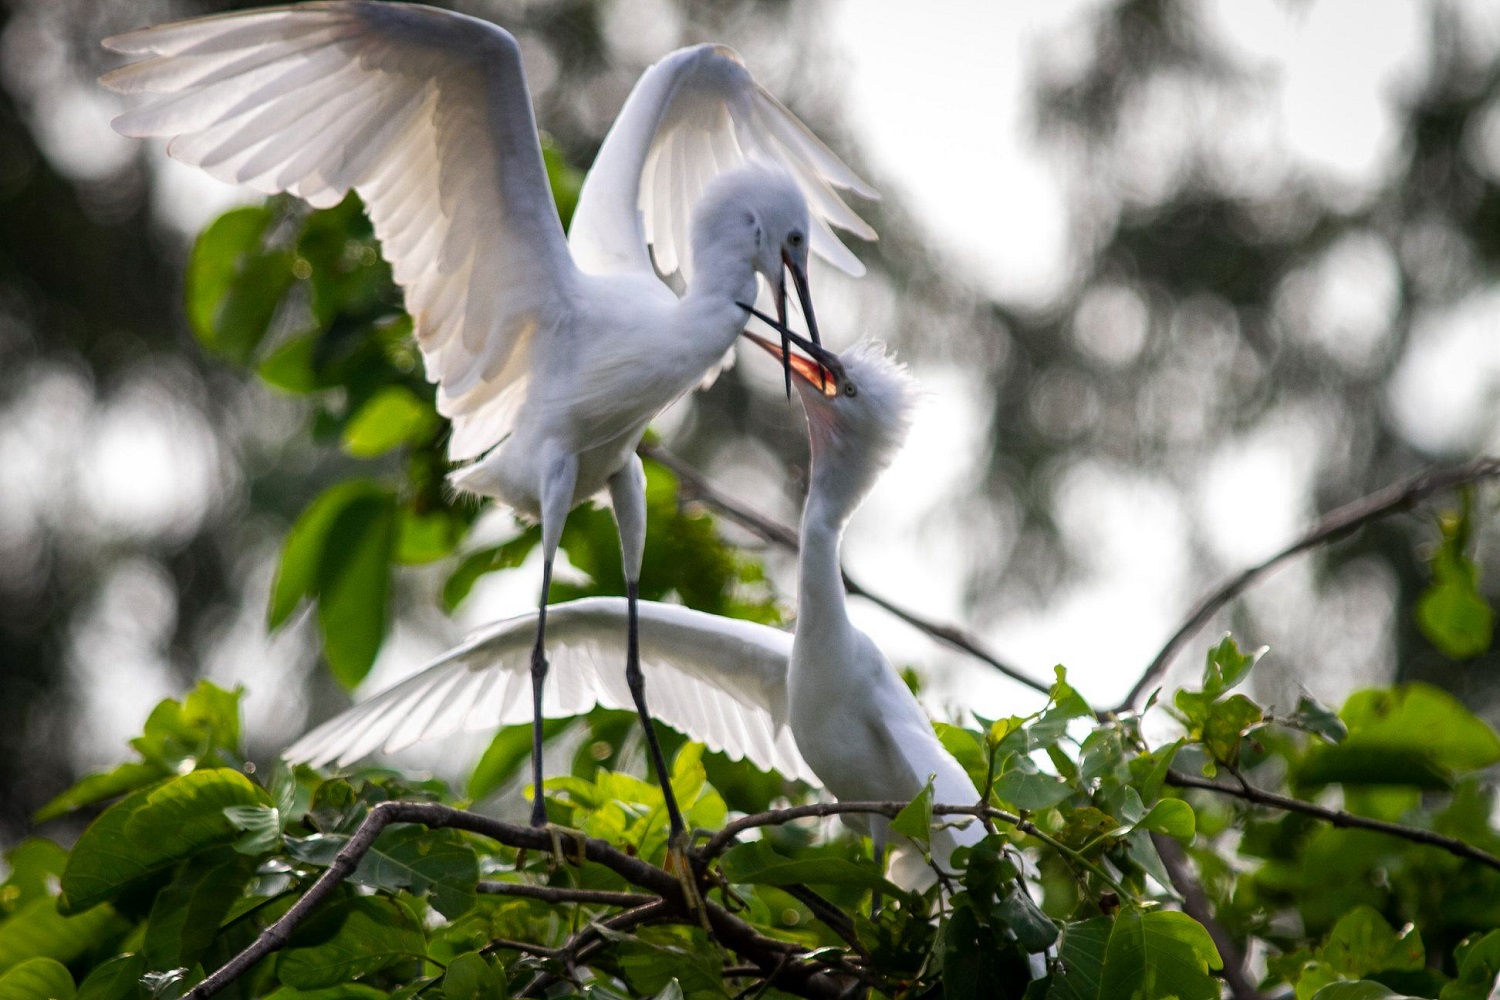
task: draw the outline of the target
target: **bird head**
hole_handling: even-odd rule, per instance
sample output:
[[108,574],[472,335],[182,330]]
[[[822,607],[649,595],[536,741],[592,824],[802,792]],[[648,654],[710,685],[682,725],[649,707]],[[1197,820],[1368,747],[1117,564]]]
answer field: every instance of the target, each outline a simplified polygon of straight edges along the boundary
[[770,341],[747,331],[746,335],[791,370],[806,415],[816,474],[829,478],[826,488],[843,494],[843,506],[850,512],[888,465],[905,440],[917,397],[917,380],[877,342],[867,340],[840,354],[814,349],[811,357],[793,353]]
[[[749,166],[730,171],[715,179],[705,192],[696,217],[697,236],[695,246],[721,236],[734,240],[742,252],[748,253],[753,270],[764,277],[773,293],[781,326],[787,323],[788,280],[798,299],[812,343],[821,344],[808,281],[808,267],[811,242],[810,216],[806,200],[796,182],[786,173],[760,166]],[[786,369],[787,393],[791,391],[791,372]],[[783,348],[789,350],[789,344],[783,336]]]

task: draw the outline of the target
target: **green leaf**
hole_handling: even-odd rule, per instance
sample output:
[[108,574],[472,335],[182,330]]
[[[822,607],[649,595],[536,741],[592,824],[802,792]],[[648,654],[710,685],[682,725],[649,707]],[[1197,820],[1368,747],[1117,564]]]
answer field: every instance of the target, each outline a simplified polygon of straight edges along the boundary
[[1144,818],[1137,823],[1138,827],[1157,833],[1164,834],[1185,843],[1191,843],[1195,835],[1196,819],[1193,808],[1184,800],[1168,798],[1156,802]]
[[109,906],[100,906],[74,916],[65,916],[58,911],[57,901],[51,895],[42,895],[19,907],[10,918],[0,923],[0,972],[35,957],[47,957],[68,964],[128,930],[130,925]]
[[1419,628],[1427,639],[1450,659],[1459,660],[1471,659],[1489,650],[1493,638],[1494,614],[1479,588],[1479,569],[1468,555],[1472,532],[1472,489],[1464,489],[1460,510],[1442,513],[1439,518],[1441,541],[1431,561],[1433,581],[1416,602],[1415,613]]
[[15,966],[0,976],[0,1000],[72,1000],[76,992],[73,979],[65,966],[53,959],[42,957],[28,960]]
[[461,540],[467,528],[467,523],[451,511],[444,509],[418,511],[409,504],[401,506],[399,520],[396,559],[404,565],[425,564],[450,555]]
[[131,745],[148,763],[156,765],[169,777],[202,765],[237,766],[244,759],[240,747],[239,690],[225,690],[205,680],[201,680],[181,701],[166,699],[156,705],[148,719],[141,736],[131,740]]
[[1263,715],[1259,706],[1243,695],[1236,694],[1210,705],[1203,726],[1203,738],[1207,749],[1215,761],[1233,766],[1238,763],[1242,738],[1262,721]]
[[1069,797],[1073,791],[1069,786],[1052,776],[1041,772],[1027,757],[1011,753],[1001,766],[1002,771],[995,785],[995,793],[1003,800],[1021,810],[1030,812],[1051,808]]
[[1408,928],[1405,933],[1398,935],[1380,914],[1370,906],[1360,905],[1344,915],[1335,926],[1322,952],[1323,960],[1344,976],[1350,978],[1360,978],[1370,973],[1389,970],[1402,971],[1417,971],[1425,966],[1426,954],[1420,934],[1415,928]]
[[728,882],[742,884],[783,885],[798,883],[847,886],[876,890],[894,895],[902,892],[884,878],[873,865],[861,865],[842,858],[819,857],[800,860],[789,859],[778,854],[772,846],[762,840],[733,847],[722,856],[721,868]]
[[1233,688],[1243,681],[1257,661],[1264,655],[1268,648],[1263,646],[1248,653],[1242,653],[1230,634],[1226,633],[1222,640],[1207,652],[1202,687],[1203,693],[1215,697]]
[[87,776],[51,800],[35,814],[34,821],[40,824],[86,806],[122,795],[161,780],[171,774],[154,763],[126,762],[108,771]]
[[257,856],[271,852],[279,846],[281,837],[281,815],[276,806],[258,805],[254,806],[231,806],[224,810],[225,816],[235,828],[244,834],[232,844],[235,850],[246,855]]
[[358,479],[339,483],[319,495],[300,516],[286,537],[268,609],[267,627],[273,631],[286,622],[301,602],[317,593],[320,570],[332,525],[346,508],[359,499],[383,496],[384,490],[372,480]]
[[396,963],[425,955],[426,943],[422,932],[405,909],[393,900],[376,897],[355,897],[327,905],[300,927],[278,961],[277,974],[284,984],[303,990],[331,987],[373,973]]
[[933,778],[929,777],[921,792],[890,821],[890,830],[905,836],[920,844],[924,851],[929,849],[933,818],[932,810],[933,802]]
[[125,954],[109,959],[94,968],[78,987],[77,1000],[144,1000],[145,994],[140,982],[147,971],[146,956],[139,954]]
[[24,905],[39,899],[51,899],[56,882],[66,864],[68,852],[53,842],[44,838],[34,837],[23,841],[5,853],[5,859],[10,874],[0,886],[0,917],[8,916]]
[[387,607],[396,524],[395,496],[383,492],[353,497],[338,513],[328,528],[325,547],[318,566],[318,619],[324,642],[324,652],[336,679],[348,690],[357,685],[369,671],[385,635],[388,612]]
[[1220,987],[1209,971],[1223,966],[1207,930],[1186,914],[1169,911],[1142,912],[1125,908],[1117,917],[1107,945],[1100,985],[1100,997],[1175,997],[1179,1000],[1218,1000]]
[[377,457],[403,445],[419,445],[431,437],[439,423],[430,405],[418,398],[410,389],[400,385],[391,385],[381,389],[365,402],[346,425],[341,441],[343,450],[353,457],[367,459]]
[[468,952],[458,956],[449,963],[442,980],[442,989],[446,1000],[487,1000],[504,995],[505,978],[502,972],[485,960],[483,956],[475,952]]
[[1180,738],[1172,743],[1158,748],[1149,754],[1144,754],[1131,759],[1130,764],[1131,777],[1136,781],[1143,802],[1153,802],[1159,797],[1167,776],[1178,752],[1185,743],[1185,739]]
[[241,895],[255,868],[253,860],[231,851],[217,849],[190,858],[173,881],[157,895],[150,912],[143,951],[153,968],[162,969],[194,965],[213,942],[225,917]]
[[76,844],[61,879],[63,895],[59,905],[64,913],[75,914],[113,898],[203,849],[232,842],[238,835],[222,811],[228,806],[265,804],[270,796],[237,771],[221,768],[197,771],[135,793],[106,810],[85,831]]
[[473,849],[456,830],[433,831],[421,826],[404,825],[384,830],[351,877],[352,882],[390,890],[405,889],[418,896],[431,895],[434,908],[451,920],[468,910],[475,902],[475,887],[479,878],[479,860]]
[[1286,724],[1310,732],[1318,736],[1327,743],[1335,745],[1341,743],[1348,736],[1348,729],[1334,712],[1307,695],[1302,695],[1293,714],[1282,720]]
[[1458,975],[1454,981],[1444,986],[1440,996],[1442,1000],[1487,1000],[1500,969],[1500,931],[1491,931],[1482,935],[1472,935],[1457,946],[1453,952],[1458,969]]
[[190,258],[185,281],[187,315],[196,335],[204,346],[238,363],[247,363],[265,335],[283,297],[294,281],[292,254],[284,251],[266,251],[262,249],[265,233],[275,218],[274,211],[262,205],[233,210],[219,217],[200,234]]
[[1088,920],[1066,924],[1062,931],[1059,955],[1061,969],[1054,975],[1047,1000],[1102,1000],[1101,988],[1106,950],[1115,924],[1109,917],[1099,917]]

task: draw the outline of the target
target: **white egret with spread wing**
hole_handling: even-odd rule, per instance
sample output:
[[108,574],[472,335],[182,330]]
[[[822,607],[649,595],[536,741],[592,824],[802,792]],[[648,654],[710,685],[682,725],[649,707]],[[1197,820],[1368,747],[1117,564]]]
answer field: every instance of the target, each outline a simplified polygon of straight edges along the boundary
[[[640,602],[640,641],[657,717],[714,750],[821,785],[842,800],[910,800],[932,779],[936,802],[973,803],[980,798],[971,778],[939,741],[915,698],[877,645],[849,622],[838,554],[844,526],[904,438],[913,398],[913,380],[878,349],[866,346],[821,363],[797,356],[790,358],[810,430],[813,468],[802,520],[795,633],[654,602]],[[317,764],[351,762],[379,749],[390,751],[455,731],[525,721],[523,689],[533,615],[523,615],[485,628],[421,672],[317,728],[290,747],[284,756]],[[553,606],[548,613],[559,681],[548,715],[576,714],[593,706],[628,707],[616,673],[600,667],[618,651],[619,623],[629,610],[619,598],[590,598]],[[979,823],[937,828],[930,839],[933,861],[945,866],[954,848],[984,836]],[[919,853],[899,850],[891,875],[900,884],[914,887],[932,879]],[[890,833],[884,817],[848,816],[846,822],[870,834],[881,851]],[[776,344],[759,342],[780,357]]]
[[[874,237],[837,191],[873,192],[752,78],[733,51],[706,44],[674,52],[647,70],[626,102],[584,183],[567,241],[549,188],[516,39],[490,23],[426,6],[338,0],[234,13],[141,29],[107,40],[106,45],[138,59],[102,78],[109,87],[145,98],[114,123],[126,136],[170,136],[169,154],[224,180],[333,206],[352,188],[362,197],[405,300],[441,412],[452,420],[451,459],[470,462],[450,476],[458,488],[497,498],[541,523],[545,565],[532,659],[535,777],[540,788],[546,606],[553,560],[568,511],[607,488],[621,536],[629,607],[634,610],[646,529],[643,472],[634,450],[650,418],[713,371],[742,328],[763,275],[784,318],[787,273],[791,274],[810,332],[817,333],[806,278],[810,250],[852,274],[863,269],[829,227]],[[675,840],[683,826],[649,723],[631,613],[627,641],[627,679],[667,801]],[[680,299],[663,279],[675,273],[686,283]],[[546,823],[544,800],[536,795],[532,822]]]

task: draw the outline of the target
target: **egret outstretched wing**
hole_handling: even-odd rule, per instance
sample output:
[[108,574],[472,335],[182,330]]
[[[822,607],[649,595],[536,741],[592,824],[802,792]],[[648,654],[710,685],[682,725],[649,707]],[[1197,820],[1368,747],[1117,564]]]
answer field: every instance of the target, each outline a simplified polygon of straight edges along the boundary
[[[320,207],[335,204],[352,188],[363,197],[414,322],[429,378],[440,383],[439,408],[454,419],[455,458],[472,457],[496,443],[510,428],[488,408],[514,409],[532,340],[559,315],[576,275],[546,177],[516,40],[488,22],[428,7],[389,3],[356,2],[263,9],[150,27],[108,39],[106,46],[141,59],[106,75],[102,82],[118,91],[147,96],[114,124],[126,136],[170,136],[169,154],[222,179],[268,192],[291,192]],[[470,421],[483,423],[484,434],[465,434]]]
[[606,138],[587,177],[573,217],[569,238],[578,266],[592,272],[653,271],[652,253],[660,273],[686,272],[691,210],[708,181],[722,172],[752,162],[780,167],[794,178],[807,199],[813,224],[812,250],[849,274],[862,274],[865,268],[832,231],[834,226],[871,241],[877,235],[839,196],[842,188],[872,199],[878,195],[787,109],[754,81],[736,53],[724,45],[704,44],[675,51],[649,68],[640,78]]
[[[654,716],[712,749],[814,784],[820,784],[799,754],[787,724],[786,681],[793,636],[778,629],[643,600],[639,604],[641,659]],[[283,756],[317,765],[350,762],[378,750],[393,752],[419,741],[469,729],[484,729],[531,721],[530,657],[535,635],[535,613],[510,618],[483,629],[415,675],[338,716],[298,740]],[[550,606],[547,617],[550,669],[542,714],[551,717],[575,716],[595,706],[633,710],[634,704],[618,664],[625,643],[626,601],[622,598],[590,598]]]

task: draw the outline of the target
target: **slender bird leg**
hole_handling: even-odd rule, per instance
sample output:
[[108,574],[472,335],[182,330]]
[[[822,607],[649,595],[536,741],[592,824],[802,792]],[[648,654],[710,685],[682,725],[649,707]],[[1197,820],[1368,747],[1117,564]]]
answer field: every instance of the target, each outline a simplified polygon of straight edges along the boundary
[[661,788],[669,820],[669,832],[667,866],[679,880],[689,905],[707,923],[689,854],[687,829],[672,789],[669,770],[657,739],[645,696],[645,682],[639,655],[638,587],[643,557],[646,526],[644,469],[638,456],[633,456],[631,461],[609,480],[611,499],[620,537],[627,595],[628,622],[626,680],[642,724],[652,765]]
[[[883,876],[885,872],[887,847],[886,840],[886,831],[882,830],[877,833],[872,833],[872,843],[874,860]],[[883,896],[879,887],[872,890],[872,895],[870,917],[872,921],[877,920],[883,907]]]
[[541,492],[542,538],[544,565],[536,637],[531,663],[533,706],[533,804],[531,820],[532,827],[549,829],[555,858],[560,865],[565,858],[559,833],[549,822],[544,795],[543,736],[543,705],[544,685],[549,666],[545,653],[545,627],[553,565],[565,521],[572,502],[577,470],[577,457],[569,453],[556,454],[546,463]]

